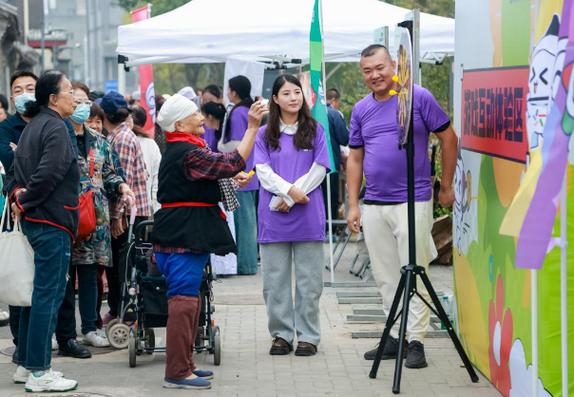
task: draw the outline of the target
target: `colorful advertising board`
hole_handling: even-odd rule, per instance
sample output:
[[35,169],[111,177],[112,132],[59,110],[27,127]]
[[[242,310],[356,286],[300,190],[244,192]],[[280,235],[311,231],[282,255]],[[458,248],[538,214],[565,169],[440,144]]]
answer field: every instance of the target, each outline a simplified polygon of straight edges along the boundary
[[574,0],[462,0],[456,2],[455,101],[455,127],[459,134],[461,147],[455,177],[456,202],[454,208],[454,261],[459,333],[467,352],[476,366],[504,396],[561,396],[574,393],[574,246],[574,191],[571,180],[574,161],[574,80],[572,69],[574,62]]

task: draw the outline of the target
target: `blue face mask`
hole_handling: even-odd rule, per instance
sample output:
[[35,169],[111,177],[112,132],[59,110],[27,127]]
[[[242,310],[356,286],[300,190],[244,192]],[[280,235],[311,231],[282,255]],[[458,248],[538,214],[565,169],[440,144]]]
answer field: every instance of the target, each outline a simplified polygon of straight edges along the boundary
[[87,121],[90,115],[90,112],[91,106],[87,104],[81,104],[76,106],[74,113],[70,116],[70,119],[74,122],[78,124],[82,124]]
[[34,102],[36,101],[35,94],[33,93],[23,93],[14,98],[14,99],[16,110],[19,114],[23,114],[24,113],[26,109],[25,104],[31,101]]

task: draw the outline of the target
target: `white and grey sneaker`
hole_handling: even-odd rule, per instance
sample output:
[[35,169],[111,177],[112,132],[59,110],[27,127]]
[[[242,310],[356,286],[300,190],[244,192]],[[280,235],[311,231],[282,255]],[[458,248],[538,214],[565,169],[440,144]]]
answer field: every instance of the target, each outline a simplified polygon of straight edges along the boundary
[[89,345],[96,347],[106,347],[110,346],[110,344],[105,334],[98,333],[97,331],[91,331],[84,335],[84,336],[83,340],[84,344]]
[[[12,378],[13,378],[14,383],[18,384],[22,384],[26,383],[31,372],[24,367],[19,365],[16,369],[15,373],[14,373]],[[52,370],[53,375],[57,377],[63,377],[63,373],[61,372]]]
[[64,378],[56,375],[56,371],[49,370],[44,372],[42,376],[37,377],[32,373],[30,373],[25,385],[25,390],[28,392],[64,392],[76,389],[78,385],[77,381]]
[[107,337],[106,333],[104,329],[98,328],[95,332],[96,334],[104,337],[107,338]]

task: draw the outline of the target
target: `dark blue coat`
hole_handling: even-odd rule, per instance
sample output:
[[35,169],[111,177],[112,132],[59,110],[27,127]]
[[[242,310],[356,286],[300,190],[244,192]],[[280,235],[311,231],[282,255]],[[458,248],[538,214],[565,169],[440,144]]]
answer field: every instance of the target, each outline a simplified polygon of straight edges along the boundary
[[10,143],[18,144],[20,138],[23,131],[27,124],[17,112],[16,114],[9,116],[7,119],[0,123],[0,161],[4,167],[4,168],[7,173],[13,162],[14,157],[14,153],[10,145]]

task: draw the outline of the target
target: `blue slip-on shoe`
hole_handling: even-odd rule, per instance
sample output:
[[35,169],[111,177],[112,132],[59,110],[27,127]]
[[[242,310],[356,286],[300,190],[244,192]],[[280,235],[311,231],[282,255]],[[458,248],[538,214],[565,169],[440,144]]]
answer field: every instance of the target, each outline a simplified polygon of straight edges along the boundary
[[163,387],[173,389],[211,389],[211,382],[202,378],[198,377],[191,379],[176,379],[164,378],[164,383]]
[[214,375],[214,374],[212,371],[208,370],[196,370],[192,372],[194,373],[193,374],[200,378],[202,378],[208,380],[213,379]]

